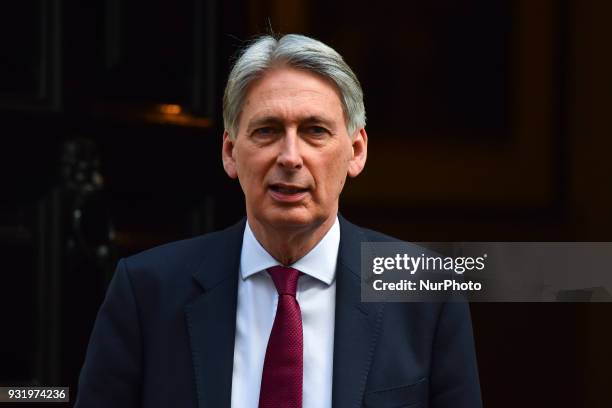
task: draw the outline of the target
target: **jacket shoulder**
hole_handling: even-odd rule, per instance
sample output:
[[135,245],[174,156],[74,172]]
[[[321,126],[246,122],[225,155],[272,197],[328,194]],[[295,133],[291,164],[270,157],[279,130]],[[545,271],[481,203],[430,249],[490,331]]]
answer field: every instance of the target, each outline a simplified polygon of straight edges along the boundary
[[242,221],[235,225],[224,230],[209,233],[195,237],[172,242],[155,247],[130,256],[124,259],[126,267],[132,276],[141,278],[146,276],[164,279],[175,278],[180,275],[191,275],[207,258],[223,256],[235,256],[231,252],[240,247],[244,225]]
[[402,240],[374,230],[358,226],[350,222],[340,215],[339,217],[341,229],[346,229],[349,233],[358,235],[361,242],[402,242]]
[[402,242],[402,240],[383,233],[373,230],[365,228],[360,228],[363,232],[368,241],[375,242]]

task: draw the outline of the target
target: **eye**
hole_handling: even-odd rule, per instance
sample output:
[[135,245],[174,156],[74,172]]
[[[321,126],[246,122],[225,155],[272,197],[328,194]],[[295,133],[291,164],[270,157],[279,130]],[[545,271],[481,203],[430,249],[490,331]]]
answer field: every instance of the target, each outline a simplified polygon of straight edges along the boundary
[[311,126],[307,128],[308,133],[312,135],[319,136],[321,136],[327,134],[328,132],[326,128],[319,126]]
[[269,126],[267,127],[263,127],[259,128],[254,131],[255,134],[264,135],[272,134],[276,131],[275,130],[273,127],[269,127]]
[[263,141],[271,141],[277,139],[280,133],[281,133],[281,129],[275,126],[263,126],[253,130],[250,136],[256,140]]

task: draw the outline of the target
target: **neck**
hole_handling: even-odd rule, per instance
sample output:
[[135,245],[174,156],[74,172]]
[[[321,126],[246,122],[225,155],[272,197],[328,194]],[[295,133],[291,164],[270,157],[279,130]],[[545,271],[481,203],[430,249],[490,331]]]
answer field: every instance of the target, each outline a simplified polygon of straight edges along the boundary
[[268,253],[283,265],[291,265],[308,253],[318,244],[333,225],[336,219],[336,213],[332,216],[320,223],[301,227],[290,227],[282,228],[274,227],[261,223],[256,220],[248,219],[249,226],[258,242],[265,248]]

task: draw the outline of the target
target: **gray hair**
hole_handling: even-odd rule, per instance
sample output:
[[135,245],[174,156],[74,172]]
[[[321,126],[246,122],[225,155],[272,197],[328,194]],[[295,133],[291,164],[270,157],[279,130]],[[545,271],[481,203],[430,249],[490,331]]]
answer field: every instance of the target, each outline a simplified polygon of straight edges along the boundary
[[235,63],[230,73],[223,97],[223,117],[225,129],[233,140],[237,136],[238,122],[249,85],[274,66],[283,65],[310,71],[326,78],[336,85],[340,93],[348,132],[351,137],[356,130],[364,127],[366,120],[362,89],[356,76],[340,55],[334,49],[319,41],[299,34],[289,34],[277,39],[269,35],[261,36],[245,48]]

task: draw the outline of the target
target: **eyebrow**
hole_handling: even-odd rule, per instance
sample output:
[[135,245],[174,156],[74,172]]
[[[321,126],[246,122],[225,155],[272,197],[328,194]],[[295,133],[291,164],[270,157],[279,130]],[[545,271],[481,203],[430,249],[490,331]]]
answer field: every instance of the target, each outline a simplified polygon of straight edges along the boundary
[[268,125],[272,124],[274,125],[278,125],[282,124],[282,121],[276,117],[272,116],[262,116],[264,117],[256,118],[250,121],[247,127],[247,132],[249,132],[256,128],[264,125]]
[[311,124],[314,123],[318,123],[331,128],[333,127],[333,122],[321,116],[315,115],[311,115],[313,116],[306,117],[303,121],[303,123]]

